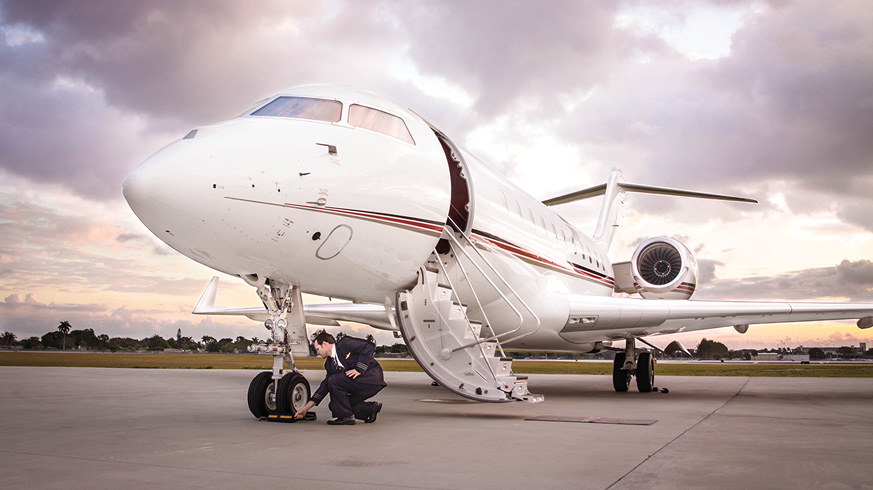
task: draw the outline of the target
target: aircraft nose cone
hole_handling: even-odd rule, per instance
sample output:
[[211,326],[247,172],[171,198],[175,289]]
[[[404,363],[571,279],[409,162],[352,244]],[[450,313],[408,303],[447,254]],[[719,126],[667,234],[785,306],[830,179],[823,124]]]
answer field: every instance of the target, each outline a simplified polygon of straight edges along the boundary
[[205,226],[215,209],[218,197],[204,175],[196,167],[196,162],[180,158],[180,152],[172,150],[172,145],[169,149],[162,150],[148,159],[130,173],[124,180],[122,191],[127,202],[139,219],[158,237],[166,241],[195,232]]

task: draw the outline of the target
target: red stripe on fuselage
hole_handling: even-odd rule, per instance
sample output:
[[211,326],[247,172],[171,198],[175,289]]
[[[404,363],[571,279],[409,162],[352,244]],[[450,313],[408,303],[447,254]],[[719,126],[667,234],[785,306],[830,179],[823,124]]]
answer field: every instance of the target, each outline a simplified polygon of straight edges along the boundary
[[579,275],[598,282],[608,286],[614,289],[614,281],[608,278],[603,278],[575,266],[569,267],[550,260],[532,252],[528,251],[510,243],[491,239],[474,233],[472,238],[478,241],[487,243],[521,257],[552,268],[556,268],[563,272]]
[[[548,259],[497,237],[493,239],[475,232],[471,235],[473,240],[486,243],[506,251],[537,266],[546,267],[594,281],[614,289],[614,280],[608,277],[601,277],[596,274],[576,266],[569,262],[562,264]],[[420,230],[425,230],[430,234],[443,232],[445,226],[408,217],[394,216],[365,211],[287,203],[283,206],[299,209],[347,216],[389,224],[395,226],[416,228]],[[275,205],[278,204],[235,198],[228,198],[236,200]]]
[[325,212],[334,214],[345,215],[374,220],[381,221],[415,227],[442,233],[444,226],[411,219],[390,216],[359,211],[336,208],[331,208],[285,203],[285,206],[290,207],[320,212]]

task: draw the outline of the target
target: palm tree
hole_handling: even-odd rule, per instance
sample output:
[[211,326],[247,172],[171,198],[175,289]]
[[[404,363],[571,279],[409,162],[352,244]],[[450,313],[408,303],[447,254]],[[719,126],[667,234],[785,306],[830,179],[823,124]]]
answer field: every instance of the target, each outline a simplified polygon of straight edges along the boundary
[[58,327],[58,331],[62,333],[64,335],[63,340],[63,345],[62,350],[65,350],[65,340],[66,336],[69,332],[71,329],[71,324],[67,321],[62,321]]
[[13,333],[8,331],[4,331],[0,337],[0,340],[3,344],[11,346],[14,345],[17,339],[16,335]]

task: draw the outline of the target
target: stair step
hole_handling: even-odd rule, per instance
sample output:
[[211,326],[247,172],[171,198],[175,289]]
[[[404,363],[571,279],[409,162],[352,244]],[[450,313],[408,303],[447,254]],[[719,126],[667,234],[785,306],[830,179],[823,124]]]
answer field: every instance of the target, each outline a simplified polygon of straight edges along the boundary
[[496,351],[497,343],[495,342],[484,342],[478,345],[481,346],[483,353],[485,357],[493,357]]
[[468,328],[465,329],[464,334],[465,339],[471,340],[479,338],[481,334],[481,330],[482,326],[481,322],[471,320],[469,323]]
[[512,375],[512,358],[500,356],[500,343],[493,340],[481,341],[483,323],[467,318],[467,306],[461,303],[447,278],[438,270],[430,267],[423,267],[420,272],[420,282],[410,290],[398,293],[399,326],[403,333],[410,351],[424,370],[444,387],[459,395],[479,401],[502,402],[515,400],[531,402],[542,401],[542,396],[529,394],[526,377]]
[[439,285],[437,289],[437,295],[434,301],[452,301],[452,297],[451,290],[448,286]]
[[528,403],[539,403],[544,401],[544,395],[538,394],[527,394],[515,399]]
[[491,368],[492,372],[497,376],[509,376],[512,374],[511,369],[511,358],[505,358],[489,357],[487,359]]

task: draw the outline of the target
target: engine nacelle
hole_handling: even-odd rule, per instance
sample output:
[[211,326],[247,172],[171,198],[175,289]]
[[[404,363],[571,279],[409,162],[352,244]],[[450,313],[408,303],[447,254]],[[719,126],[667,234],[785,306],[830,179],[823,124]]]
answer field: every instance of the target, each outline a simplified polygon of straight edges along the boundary
[[685,245],[674,239],[666,237],[655,237],[647,240],[637,247],[630,262],[626,262],[614,264],[617,292],[638,293],[645,299],[689,299],[695,290],[698,278],[698,265],[692,254]]

